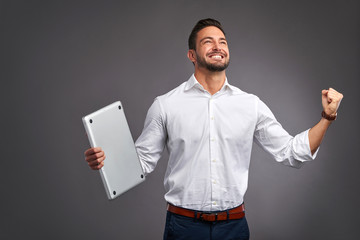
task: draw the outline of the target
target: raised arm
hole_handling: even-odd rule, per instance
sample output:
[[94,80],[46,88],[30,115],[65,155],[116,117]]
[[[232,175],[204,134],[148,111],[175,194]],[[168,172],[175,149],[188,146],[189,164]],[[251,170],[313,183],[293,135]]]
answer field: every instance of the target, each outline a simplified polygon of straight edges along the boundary
[[322,101],[323,111],[321,120],[313,127],[309,130],[309,134],[308,134],[311,152],[313,155],[320,145],[328,128],[332,122],[336,119],[338,109],[341,101],[344,95],[331,88],[327,90],[322,90]]

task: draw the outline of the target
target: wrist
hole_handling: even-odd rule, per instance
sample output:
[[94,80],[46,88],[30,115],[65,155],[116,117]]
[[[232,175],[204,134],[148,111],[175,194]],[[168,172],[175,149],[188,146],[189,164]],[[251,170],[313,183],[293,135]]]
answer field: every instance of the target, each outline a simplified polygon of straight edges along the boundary
[[327,120],[332,122],[332,121],[336,120],[337,116],[337,112],[334,112],[336,113],[330,115],[326,114],[325,110],[324,112],[323,110],[321,114],[322,118],[323,118]]

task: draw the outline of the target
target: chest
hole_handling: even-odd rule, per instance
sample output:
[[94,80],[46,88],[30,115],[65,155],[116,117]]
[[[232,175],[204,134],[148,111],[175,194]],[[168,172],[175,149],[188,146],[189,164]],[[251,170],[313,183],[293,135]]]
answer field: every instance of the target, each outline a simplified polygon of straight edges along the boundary
[[191,97],[177,100],[168,105],[166,111],[166,125],[169,139],[172,141],[181,141],[190,140],[193,142],[198,142],[205,138],[213,136],[231,141],[236,141],[245,137],[252,137],[257,119],[257,112],[255,102],[248,99],[243,99],[239,97],[223,97],[216,98],[200,97]]

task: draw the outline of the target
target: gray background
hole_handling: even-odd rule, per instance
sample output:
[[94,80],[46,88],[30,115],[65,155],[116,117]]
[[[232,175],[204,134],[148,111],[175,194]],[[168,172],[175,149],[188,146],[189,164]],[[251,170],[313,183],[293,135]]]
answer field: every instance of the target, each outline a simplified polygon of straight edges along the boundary
[[168,156],[165,152],[156,169],[145,182],[113,201],[108,201],[98,173],[89,169],[82,154],[89,145],[82,125],[81,117],[117,100],[123,102],[133,137],[137,138],[141,132],[147,110],[156,96],[163,94],[187,80],[194,70],[186,56],[188,35],[195,23],[201,18],[212,17],[221,21],[226,31],[231,53],[231,62],[227,72],[230,83],[248,92],[254,93],[267,103],[278,119],[292,135],[313,126],[320,119],[321,105],[321,89],[333,87],[345,94],[336,122],[329,129],[316,160],[297,170],[278,164],[255,145],[250,170],[249,188],[245,198],[252,239],[356,239],[360,233],[358,225],[359,203],[359,119],[360,7],[359,1],[177,1],[0,1],[1,49],[1,205],[0,239],[161,239],[165,220],[164,192],[162,183]]

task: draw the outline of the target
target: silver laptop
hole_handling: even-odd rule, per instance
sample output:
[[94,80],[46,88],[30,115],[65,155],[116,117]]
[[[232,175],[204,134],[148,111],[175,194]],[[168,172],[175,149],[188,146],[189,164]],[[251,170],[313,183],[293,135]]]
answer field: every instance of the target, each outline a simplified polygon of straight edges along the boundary
[[129,129],[121,102],[118,101],[82,118],[91,147],[101,147],[106,156],[104,163],[104,167],[99,170],[107,195],[109,200],[114,199],[123,193],[137,185],[145,180],[145,178],[137,153],[135,149],[134,142]]

